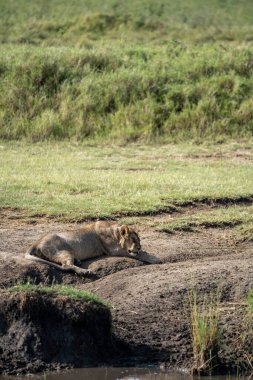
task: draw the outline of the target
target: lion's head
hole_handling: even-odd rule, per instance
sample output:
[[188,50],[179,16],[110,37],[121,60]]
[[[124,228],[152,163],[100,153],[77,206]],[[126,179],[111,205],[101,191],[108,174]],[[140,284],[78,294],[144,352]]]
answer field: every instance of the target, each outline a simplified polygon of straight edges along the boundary
[[136,257],[141,250],[140,238],[139,237],[136,231],[132,228],[125,225],[124,225],[120,227],[119,231],[120,235],[120,239],[119,242],[121,247],[131,256]]

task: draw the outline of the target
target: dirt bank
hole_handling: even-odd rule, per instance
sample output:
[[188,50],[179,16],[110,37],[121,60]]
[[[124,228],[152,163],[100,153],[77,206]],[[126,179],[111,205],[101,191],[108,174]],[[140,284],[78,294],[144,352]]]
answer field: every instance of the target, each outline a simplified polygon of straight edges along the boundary
[[204,294],[215,292],[218,286],[221,292],[220,315],[221,340],[216,354],[217,358],[216,368],[219,372],[247,367],[249,353],[253,352],[252,335],[248,334],[247,338],[238,346],[241,337],[247,328],[253,330],[250,322],[246,321],[245,296],[253,286],[253,243],[237,243],[232,229],[203,229],[197,233],[180,233],[172,235],[156,231],[149,227],[140,227],[140,232],[143,248],[161,258],[163,264],[155,265],[145,265],[133,259],[107,258],[86,262],[82,265],[95,271],[95,276],[90,278],[81,278],[73,274],[66,274],[42,264],[27,263],[22,257],[26,249],[38,236],[49,231],[56,231],[76,228],[73,224],[68,225],[51,221],[35,220],[31,223],[22,219],[4,217],[0,223],[1,250],[0,257],[0,269],[5,275],[0,277],[0,287],[4,288],[18,282],[28,280],[49,284],[53,282],[71,284],[77,288],[91,291],[109,301],[112,306],[112,318],[115,337],[125,344],[121,348],[121,355],[113,357],[114,364],[129,365],[153,363],[164,363],[169,366],[191,368],[193,364],[193,353],[191,339],[191,330],[189,314],[189,292],[196,286],[200,303]]
[[56,369],[73,367],[80,367],[107,363],[114,353],[111,334],[111,321],[109,309],[97,303],[74,300],[64,296],[44,294],[39,292],[23,293],[12,293],[2,290],[0,298],[0,372],[11,374],[43,371],[47,369]]

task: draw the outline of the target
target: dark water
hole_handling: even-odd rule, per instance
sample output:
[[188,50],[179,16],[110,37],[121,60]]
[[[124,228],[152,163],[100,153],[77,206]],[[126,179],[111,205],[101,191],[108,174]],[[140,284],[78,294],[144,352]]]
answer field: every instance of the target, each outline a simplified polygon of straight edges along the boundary
[[[79,369],[68,371],[47,373],[43,374],[26,377],[15,377],[16,380],[26,380],[30,379],[37,380],[193,380],[192,376],[188,374],[163,371],[163,370],[151,368],[109,368],[105,367],[103,368],[91,368]],[[217,376],[213,377],[203,378],[201,379],[216,380],[238,380],[238,378],[234,377],[227,375],[229,376]],[[9,379],[14,380],[14,377],[1,377],[0,375],[0,380],[5,380]],[[200,380],[196,376],[196,380]]]
[[163,372],[157,368],[157,370],[153,369],[129,368],[90,368],[86,369],[75,370],[61,375],[58,377],[55,373],[47,377],[47,380],[89,380],[87,379],[94,380],[152,380],[150,379],[159,380],[188,380],[191,378],[182,374],[169,373]]

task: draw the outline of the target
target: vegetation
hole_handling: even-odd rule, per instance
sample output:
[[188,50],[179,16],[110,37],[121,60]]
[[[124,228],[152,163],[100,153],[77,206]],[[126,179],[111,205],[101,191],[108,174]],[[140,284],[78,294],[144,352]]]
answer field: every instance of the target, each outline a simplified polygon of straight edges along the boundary
[[201,304],[198,298],[197,291],[194,289],[190,295],[191,329],[194,360],[193,371],[200,374],[211,373],[212,367],[216,357],[216,351],[218,346],[220,333],[219,330],[219,313],[220,295],[218,291],[215,295],[206,296]]
[[[160,221],[156,228],[165,232],[172,233],[176,231],[192,231],[196,230],[201,227],[214,228],[222,228],[240,226],[239,228],[236,228],[237,233],[246,239],[247,231],[253,223],[253,205],[245,206],[236,206],[232,205],[232,206],[210,209],[206,211],[199,211],[193,214],[180,216],[171,221],[170,223]],[[241,225],[245,228],[243,230]]]
[[100,142],[106,138],[119,143],[139,140],[144,141],[178,141],[192,139],[198,143],[208,139],[217,143],[232,138],[252,137],[253,128],[252,116],[253,50],[249,46],[227,47],[217,45],[193,46],[172,42],[163,47],[146,47],[126,45],[100,46],[95,49],[48,48],[0,46],[0,139],[26,139],[30,141],[70,138],[77,140],[91,139]]
[[25,139],[29,141],[57,139],[89,140],[99,142],[106,140],[121,143],[132,141],[156,141],[160,142],[192,140],[199,143],[206,140],[221,142],[234,138],[251,138],[253,131],[252,95],[253,71],[252,22],[253,6],[251,0],[213,0],[163,1],[142,0],[121,2],[114,0],[89,2],[85,0],[40,0],[30,1],[0,0],[0,139]]
[[238,242],[253,241],[253,208],[252,203],[242,206],[234,204],[232,199],[227,199],[228,203],[227,205],[219,206],[217,204],[214,206],[206,205],[202,202],[195,202],[195,207],[190,211],[182,205],[181,207],[176,207],[169,216],[168,214],[154,218],[154,216],[134,217],[123,217],[120,219],[122,223],[144,225],[156,228],[156,230],[165,232],[171,234],[182,231],[187,232],[196,232],[204,228],[228,228],[233,229],[234,235],[234,239]]
[[250,221],[244,224],[238,226],[236,229],[237,234],[239,234],[241,240],[246,241],[253,241],[253,223],[252,218]]
[[[191,231],[204,227],[233,227],[238,239],[253,240],[253,177],[252,173],[253,151],[253,4],[252,0],[123,0],[71,0],[0,0],[0,163],[0,208],[18,208],[25,218],[43,216],[72,221],[81,221],[90,218],[117,218],[128,223],[144,223],[164,232]],[[219,293],[201,300],[194,290],[190,296],[191,333],[194,358],[194,372],[207,373],[215,361],[215,350],[219,343]],[[61,285],[46,287],[27,283],[10,288],[9,292],[43,292],[62,295],[108,306],[106,302],[92,294]],[[150,218],[152,214],[164,211],[176,211],[170,219]],[[183,214],[183,208],[193,202],[209,206],[195,208]],[[249,309],[253,311],[253,292],[248,295]],[[252,338],[252,329],[246,334],[243,343]],[[221,205],[223,199],[225,203],[218,209],[211,207],[211,202]],[[237,204],[245,198],[248,204]]]
[[0,41],[4,42],[38,44],[43,45],[59,45],[66,44],[78,46],[93,44],[98,39],[113,40],[126,38],[134,42],[138,41],[145,42],[165,43],[172,39],[183,39],[196,42],[225,41],[252,41],[252,22],[253,6],[251,0],[215,0],[211,2],[207,0],[180,0],[176,2],[172,0],[159,0],[155,1],[149,0],[122,1],[110,0],[95,0],[91,1],[83,0],[36,0],[32,1],[22,0],[17,1],[13,0],[0,0],[1,16]]
[[[102,147],[96,148],[83,145],[78,146],[67,143],[41,144],[31,145],[12,143],[3,143],[0,147],[0,161],[5,163],[0,168],[0,206],[24,209],[24,215],[43,215],[54,216],[68,220],[84,220],[85,218],[110,217],[120,214],[150,213],[171,209],[195,200],[209,199],[211,200],[227,198],[232,202],[235,198],[252,196],[253,181],[251,160],[237,159],[230,160],[230,156],[242,151],[246,145],[233,145],[218,147],[164,145],[159,147],[141,146],[134,145],[119,149],[115,147]],[[244,150],[247,155],[252,151],[249,144],[248,148]],[[235,213],[241,209],[234,209],[232,217],[236,219]],[[218,153],[225,156],[219,159],[215,158]],[[207,154],[212,156],[206,160]]]
[[[253,4],[250,0],[214,0],[210,2],[206,0],[165,0],[107,1],[68,0],[0,1],[0,136],[1,140],[0,159],[5,164],[0,167],[0,207],[16,207],[24,210],[24,215],[47,215],[70,220],[156,212],[175,209],[192,201],[227,199],[252,196],[252,146],[253,118],[252,108],[253,70],[252,24]],[[165,231],[189,230],[204,226],[236,226],[236,230],[244,239],[252,239],[253,222],[247,209],[236,207],[221,211],[203,212],[193,216],[179,217],[171,223],[160,223],[155,226]],[[218,146],[188,145],[181,142],[210,143],[229,142],[236,138],[241,144],[226,144]],[[251,154],[250,160],[228,161],[240,149]],[[143,145],[154,142],[171,144],[152,147]],[[120,144],[122,148],[104,146],[108,143]],[[126,146],[130,142],[139,142],[134,146]],[[32,142],[37,142],[36,146],[28,145]],[[181,143],[176,146],[170,142]]]
[[248,371],[252,376],[253,370],[253,355],[252,350],[253,330],[252,325],[253,327],[253,293],[252,288],[248,294],[246,299],[248,306],[244,311],[242,318],[240,332],[239,336],[235,339],[235,351],[238,352],[243,353],[242,357],[244,358],[243,362],[240,362],[239,365],[244,371]]
[[32,283],[28,282],[24,284],[19,284],[10,288],[8,288],[8,291],[13,292],[37,292],[55,294],[64,296],[68,296],[68,297],[80,300],[83,300],[87,302],[94,302],[100,304],[104,306],[109,307],[108,303],[97,296],[93,294],[86,291],[80,290],[75,289],[69,286],[61,285],[44,286],[31,284]]
[[251,290],[248,295],[247,300],[247,301],[249,305],[250,310],[253,314],[253,290]]

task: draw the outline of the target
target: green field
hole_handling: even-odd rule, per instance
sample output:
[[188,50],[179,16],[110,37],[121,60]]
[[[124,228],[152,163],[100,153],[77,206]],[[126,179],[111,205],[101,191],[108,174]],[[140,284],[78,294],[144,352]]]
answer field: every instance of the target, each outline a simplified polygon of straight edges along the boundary
[[253,5],[250,0],[180,0],[176,2],[172,0],[127,0],[123,1],[111,0],[94,0],[90,1],[84,0],[36,0],[32,1],[24,0],[1,0],[0,3],[2,23],[1,22],[0,37],[2,42],[29,43],[33,44],[54,45],[68,44],[72,46],[88,45],[99,39],[127,39],[133,41],[164,43],[172,39],[182,39],[199,42],[220,41],[252,41],[252,25]]
[[160,1],[143,0],[119,2],[115,0],[101,1],[76,0],[71,2],[64,0],[6,1],[0,0],[0,90],[0,138],[7,140],[43,141],[67,139],[100,143],[106,140],[121,144],[131,142],[169,142],[192,141],[200,144],[206,140],[219,143],[233,139],[251,139],[253,131],[253,45],[253,4],[251,0],[198,0]]
[[[133,144],[126,147],[112,146],[94,146],[62,142],[38,143],[33,145],[25,143],[7,143],[3,141],[0,145],[0,162],[5,163],[0,168],[0,204],[2,208],[9,208],[21,210],[23,218],[43,216],[65,221],[85,221],[98,218],[118,219],[123,223],[149,225],[159,230],[171,233],[178,231],[195,231],[200,228],[213,227],[219,228],[234,227],[239,237],[243,239],[252,240],[253,232],[253,145],[233,143],[216,146],[186,144],[174,145],[139,145]],[[151,216],[164,211],[174,215],[169,222],[161,218],[155,219]],[[183,212],[190,201],[196,204],[196,211],[188,215]],[[213,203],[217,208],[208,207]],[[207,206],[198,208],[198,204]]]
[[[115,214],[130,214],[146,212],[154,212],[160,209],[169,209],[173,207],[193,200],[230,198],[247,197],[252,196],[253,180],[252,161],[230,160],[229,155],[241,150],[241,145],[233,145],[218,147],[208,147],[188,145],[164,145],[160,146],[134,145],[126,147],[94,147],[82,145],[78,146],[65,143],[48,143],[32,145],[27,144],[5,143],[0,148],[0,161],[5,163],[0,170],[0,204],[4,207],[15,207],[27,210],[29,214],[43,214],[78,220],[95,217],[109,217]],[[216,153],[228,155],[228,159],[206,158],[211,154]],[[252,147],[248,146],[248,151],[252,153]]]
[[[22,209],[25,216],[46,215],[67,220],[82,220],[88,218],[119,216],[133,218],[136,213],[155,213],[161,210],[169,210],[192,201],[250,198],[253,193],[252,151],[253,117],[253,6],[252,0],[178,0],[139,0],[133,1],[67,0],[0,0],[0,206]],[[233,225],[246,236],[252,236],[251,206],[236,205],[225,210],[204,211],[193,217],[185,215],[169,224],[156,223],[155,227],[164,231],[189,230],[210,224],[218,226]]]

